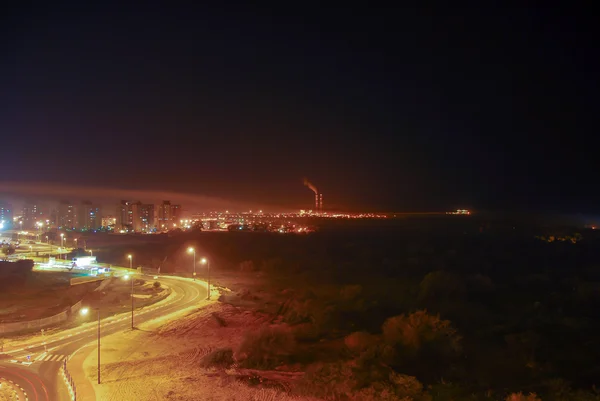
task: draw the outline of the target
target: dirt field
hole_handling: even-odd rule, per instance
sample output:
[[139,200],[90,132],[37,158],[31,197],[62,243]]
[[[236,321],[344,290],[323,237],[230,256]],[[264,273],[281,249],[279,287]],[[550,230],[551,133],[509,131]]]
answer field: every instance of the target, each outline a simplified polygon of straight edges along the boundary
[[84,284],[71,287],[69,283],[70,273],[42,272],[33,272],[23,285],[11,286],[0,292],[0,321],[6,322],[31,320],[51,316],[61,312],[66,308],[74,304],[97,287],[99,283]]
[[[180,319],[161,326],[161,322],[145,324],[139,330],[110,336],[103,340],[102,357],[102,371],[103,383],[99,386],[94,384],[97,399],[165,400],[224,401],[313,400],[315,399],[293,397],[271,388],[251,387],[244,382],[233,378],[226,373],[199,367],[199,360],[211,351],[219,348],[234,347],[241,341],[243,333],[265,324],[266,316],[221,303],[212,303]],[[91,352],[84,362],[84,369],[90,381],[95,384],[97,359],[95,352]],[[212,316],[215,313],[226,322],[225,328]]]

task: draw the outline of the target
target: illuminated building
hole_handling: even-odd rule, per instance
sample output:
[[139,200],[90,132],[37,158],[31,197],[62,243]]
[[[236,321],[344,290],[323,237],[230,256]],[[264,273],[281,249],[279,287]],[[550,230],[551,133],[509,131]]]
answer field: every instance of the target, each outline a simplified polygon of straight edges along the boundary
[[158,221],[157,228],[162,231],[163,230],[167,230],[172,227],[172,212],[171,205],[170,201],[166,200],[161,204],[159,205],[158,216]]
[[12,207],[10,204],[3,202],[0,201],[0,229],[4,229],[9,228],[12,226],[13,220],[13,214]]
[[182,213],[181,205],[171,205],[171,220],[174,222],[179,222],[181,218],[181,211]]
[[77,213],[77,223],[76,228],[80,230],[96,230],[102,227],[101,212],[100,207],[94,205],[89,201],[84,201],[79,205],[79,209]]
[[138,232],[149,232],[153,231],[154,227],[154,204],[142,204],[140,201],[130,204],[130,208],[132,219],[132,225],[133,231]]
[[36,202],[27,202],[24,206],[22,212],[22,219],[23,223],[22,228],[27,229],[36,229],[36,222],[41,219],[41,215],[42,213],[39,204]]
[[121,200],[119,204],[117,205],[116,216],[115,229],[119,230],[126,229],[130,228],[133,224],[132,214],[130,208],[131,202],[126,200]]
[[116,217],[112,216],[105,216],[103,217],[102,218],[102,227],[108,228],[111,227],[115,228],[114,227],[116,224]]
[[57,221],[58,226],[64,229],[75,229],[77,224],[77,215],[75,206],[70,202],[66,200],[62,200],[59,204],[58,210]]
[[140,208],[140,217],[142,229],[141,231],[146,232],[152,232],[155,228],[155,204],[142,204]]

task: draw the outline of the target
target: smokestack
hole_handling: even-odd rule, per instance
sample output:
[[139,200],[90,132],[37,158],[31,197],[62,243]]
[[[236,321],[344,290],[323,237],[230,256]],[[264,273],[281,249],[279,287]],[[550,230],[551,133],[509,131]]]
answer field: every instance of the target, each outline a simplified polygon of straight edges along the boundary
[[319,207],[320,213],[323,213],[323,197],[322,192],[319,196]]
[[309,182],[307,178],[304,178],[304,185],[308,187],[310,189],[315,193],[315,212],[319,212],[320,201],[319,200],[319,194],[317,189],[313,184]]

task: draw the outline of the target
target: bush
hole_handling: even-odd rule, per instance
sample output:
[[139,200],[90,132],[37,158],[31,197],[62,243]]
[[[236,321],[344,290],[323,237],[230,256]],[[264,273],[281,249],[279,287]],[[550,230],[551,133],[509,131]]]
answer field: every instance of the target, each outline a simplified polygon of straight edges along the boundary
[[355,362],[337,362],[339,363],[317,364],[308,370],[303,382],[305,394],[322,397],[326,399],[341,399],[353,401],[431,401],[430,395],[424,391],[423,386],[415,377],[397,374],[388,369],[386,374],[378,380],[374,380],[364,384],[357,377],[357,368]]
[[307,371],[302,383],[302,389],[304,394],[322,397],[328,399],[334,399],[339,395],[352,393],[357,386],[353,373],[353,370],[350,364],[346,362],[338,362],[336,363],[321,363],[311,366]]
[[461,352],[459,336],[448,320],[441,320],[439,315],[430,315],[425,311],[418,311],[411,314],[392,317],[385,321],[382,328],[384,341],[390,348],[392,352],[385,352],[384,361],[396,370],[416,375],[420,378],[438,379],[444,370]]
[[525,395],[520,392],[518,393],[513,393],[509,395],[506,399],[506,401],[541,401],[541,399],[537,397],[538,396],[534,393],[530,393],[529,395]]
[[344,342],[347,348],[354,354],[359,354],[365,351],[377,343],[378,339],[377,337],[373,335],[366,332],[353,332],[344,338]]
[[212,367],[218,367],[227,368],[231,366],[234,362],[233,355],[233,350],[230,348],[222,348],[211,352],[203,357],[200,361],[200,366],[205,368]]
[[272,369],[282,364],[290,362],[292,356],[296,349],[296,343],[292,331],[288,325],[280,325],[278,326],[267,326],[255,331],[247,333],[242,342],[235,353],[235,359],[240,362],[241,367],[263,369]]
[[161,287],[161,283],[159,281],[155,281],[153,284],[153,287],[156,289],[160,289]]
[[387,319],[382,326],[384,340],[391,345],[400,345],[413,352],[418,352],[425,344],[433,342],[439,342],[444,344],[443,350],[452,353],[460,351],[460,338],[457,334],[456,330],[452,327],[450,321],[440,319],[439,315],[429,315],[426,310],[421,310],[404,316],[404,314]]

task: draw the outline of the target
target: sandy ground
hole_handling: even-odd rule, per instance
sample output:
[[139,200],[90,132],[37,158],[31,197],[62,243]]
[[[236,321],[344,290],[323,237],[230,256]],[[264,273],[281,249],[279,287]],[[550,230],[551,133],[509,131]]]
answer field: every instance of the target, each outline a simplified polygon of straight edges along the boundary
[[[102,385],[96,385],[96,348],[91,349],[83,365],[87,378],[93,383],[97,400],[149,400],[242,401],[309,400],[290,396],[273,389],[251,387],[232,378],[226,372],[200,368],[198,363],[202,357],[214,349],[225,347],[235,347],[241,340],[243,333],[265,323],[267,316],[225,304],[206,301],[201,307],[182,313],[179,319],[168,322],[155,321],[144,324],[138,330],[115,334],[102,339]],[[214,317],[214,312],[227,323],[227,327],[221,327]]]

